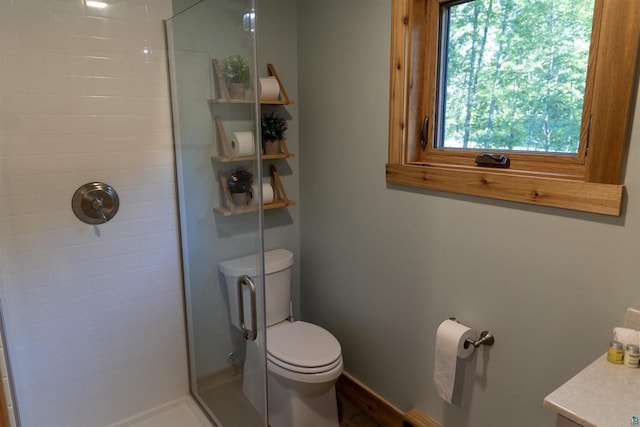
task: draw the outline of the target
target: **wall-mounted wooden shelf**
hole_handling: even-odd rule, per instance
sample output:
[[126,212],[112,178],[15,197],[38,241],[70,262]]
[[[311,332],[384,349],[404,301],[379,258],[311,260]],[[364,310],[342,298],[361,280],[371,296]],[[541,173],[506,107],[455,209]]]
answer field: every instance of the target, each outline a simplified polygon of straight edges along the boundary
[[[227,100],[223,99],[209,99],[208,102],[212,104],[253,104],[255,100],[249,99],[231,99]],[[259,104],[266,105],[289,105],[294,103],[293,101],[273,100],[261,100]]]
[[[225,163],[247,161],[251,161],[257,158],[254,156],[241,156],[230,158],[231,157],[212,156],[211,159],[216,162]],[[286,159],[288,158],[295,157],[295,154],[291,153],[281,153],[279,154],[270,154],[261,156],[261,160],[265,161],[266,160]]]
[[[220,207],[214,208],[215,212],[220,214],[225,217],[244,214],[258,211],[258,206],[237,206],[233,208]],[[295,202],[291,201],[286,202],[278,199],[271,203],[263,205],[263,210],[268,210],[287,207],[290,206],[295,205]]]
[[[217,59],[212,59],[212,63],[214,75],[214,80],[216,83],[215,94],[215,98],[209,100],[209,103],[216,104],[250,104],[254,103],[255,99],[241,99],[231,98],[230,94],[223,75],[221,67]],[[260,100],[260,104],[271,105],[289,105],[295,102],[289,98],[285,88],[276,71],[274,66],[271,64],[267,64],[267,69],[270,76],[275,78],[278,83],[280,90],[279,99],[270,100],[272,99]]]
[[[232,200],[230,192],[227,185],[227,176],[223,173],[219,173],[219,181],[221,188],[221,207],[214,208],[214,212],[226,216],[239,215],[258,211],[259,206],[255,205],[235,205]],[[270,165],[271,185],[274,190],[274,199],[272,203],[262,205],[264,210],[282,208],[297,204],[293,201],[289,200],[279,175],[274,165]]]
[[[218,156],[212,156],[212,160],[224,163],[229,162],[250,161],[256,159],[256,155],[248,156],[235,156],[228,135],[220,118],[216,117],[215,119],[215,123],[217,135],[217,150]],[[289,151],[285,139],[280,141],[280,148],[281,152],[277,154],[263,154],[261,158],[264,160],[284,159],[293,157],[296,155]]]
[[[224,124],[220,117],[215,117],[217,155],[211,157],[212,162],[225,163],[248,161],[255,161],[259,156],[261,160],[271,160],[292,158],[294,154],[289,151],[285,139],[280,141],[280,152],[276,154],[249,155],[239,156],[235,155],[230,139],[230,135],[226,132]],[[226,174],[218,171],[218,178],[220,187],[219,196],[220,200],[219,206],[213,209],[215,213],[224,216],[238,215],[258,211],[261,206],[253,205],[234,205],[228,187]],[[231,97],[223,75],[221,66],[217,59],[211,59],[214,79],[214,98],[208,100],[210,105],[215,104],[253,104],[256,99],[237,99]],[[289,200],[279,175],[274,165],[270,165],[270,174],[271,186],[274,190],[274,199],[272,203],[262,205],[262,209],[267,210],[282,208],[295,205],[295,201]],[[289,97],[285,88],[273,64],[267,64],[268,76],[273,78],[277,82],[279,89],[278,99],[261,99],[259,104],[268,105],[289,105],[295,103]]]

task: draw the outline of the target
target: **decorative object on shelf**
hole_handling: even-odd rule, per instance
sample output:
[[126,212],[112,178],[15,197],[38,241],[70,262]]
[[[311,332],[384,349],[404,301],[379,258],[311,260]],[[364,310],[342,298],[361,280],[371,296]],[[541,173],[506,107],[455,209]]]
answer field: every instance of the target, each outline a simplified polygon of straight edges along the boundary
[[[220,171],[219,176],[222,191],[220,194],[222,206],[214,208],[214,212],[225,216],[239,215],[258,211],[260,207],[250,203],[246,205],[237,205],[232,202],[232,194],[228,185],[228,177]],[[270,177],[270,186],[273,191],[273,198],[270,203],[264,203],[262,207],[265,210],[277,209],[295,205],[296,203],[289,199],[279,175],[274,165],[269,165]],[[271,194],[269,190],[263,186],[263,190],[268,196]],[[263,202],[267,202],[269,198],[264,196]]]
[[[214,91],[213,98],[209,100],[209,103],[215,104],[232,103],[251,104],[255,102],[255,99],[239,98],[234,98],[230,95],[228,85],[225,79],[225,74],[219,61],[215,58],[211,60],[212,64],[214,81]],[[265,79],[275,79],[278,85],[278,94],[274,99],[261,97],[260,104],[279,105],[287,105],[294,104],[294,101],[289,98],[287,92],[274,67],[273,64],[267,63],[268,77]],[[274,83],[268,81],[266,84],[270,86]]]
[[[215,119],[217,150],[217,156],[213,156],[212,159],[217,162],[226,162],[247,161],[255,159],[255,152],[251,155],[246,152],[242,152],[238,151],[234,148],[232,140],[236,133],[245,133],[243,132],[238,132],[228,135],[223,122],[218,116]],[[262,160],[284,159],[294,157],[293,153],[289,152],[285,139],[283,139],[279,142],[280,146],[280,151],[275,154],[262,155]]]
[[250,80],[250,72],[248,60],[247,58],[241,55],[232,55],[227,57],[223,60],[222,69],[222,74],[229,90],[230,97],[236,99],[244,99],[248,84]]
[[284,134],[288,127],[286,120],[275,113],[263,113],[261,120],[261,127],[263,148],[265,154],[276,154],[280,152],[279,142],[283,139]]
[[230,193],[233,204],[241,206],[246,205],[250,202],[250,193],[252,189],[253,181],[253,174],[243,167],[238,167],[230,173],[227,179],[227,187]]

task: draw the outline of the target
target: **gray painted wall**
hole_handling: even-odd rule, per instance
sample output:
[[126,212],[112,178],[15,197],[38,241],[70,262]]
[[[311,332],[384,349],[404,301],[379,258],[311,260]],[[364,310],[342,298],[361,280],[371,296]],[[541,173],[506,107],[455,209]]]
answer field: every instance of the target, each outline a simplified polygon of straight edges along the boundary
[[[278,160],[273,162],[277,168],[289,198],[299,204],[283,209],[269,210],[264,213],[265,241],[265,249],[285,248],[294,252],[294,263],[292,272],[294,316],[299,314],[299,269],[300,251],[299,242],[300,230],[299,151],[299,122],[298,111],[299,101],[297,68],[298,64],[297,47],[297,9],[295,0],[269,0],[257,2],[258,14],[258,62],[262,72],[261,76],[265,76],[266,64],[270,62],[274,65],[290,99],[295,103],[287,106],[262,106],[264,112],[274,111],[288,119],[288,129],[285,135],[288,148],[296,156],[285,160]],[[265,167],[268,171],[269,162],[264,162]]]
[[[640,238],[640,127],[633,132],[625,180],[629,200],[622,217],[616,218],[429,191],[386,186],[384,173],[387,156],[390,0],[298,0],[298,38],[300,109],[301,243],[302,317],[329,328],[342,343],[346,370],[404,411],[416,406],[448,427],[553,426],[553,414],[542,406],[543,398],[605,351],[613,327],[622,324],[625,307],[640,304],[638,254]],[[446,405],[437,395],[432,379],[435,335],[439,322],[453,315],[476,329],[492,329],[497,341],[492,349],[482,349],[464,362],[465,372],[462,403],[458,406]]]

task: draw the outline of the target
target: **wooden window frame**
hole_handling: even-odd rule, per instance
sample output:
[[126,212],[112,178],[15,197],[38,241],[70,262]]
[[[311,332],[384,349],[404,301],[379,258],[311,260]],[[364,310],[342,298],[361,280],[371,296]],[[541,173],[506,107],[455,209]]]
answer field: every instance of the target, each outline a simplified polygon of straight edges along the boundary
[[[631,128],[637,81],[636,67],[640,35],[640,0],[596,0],[581,136],[581,149],[577,155],[561,155],[514,152],[508,154],[513,163],[509,169],[478,167],[473,160],[479,151],[447,149],[430,148],[423,150],[419,143],[423,117],[427,116],[434,124],[435,100],[439,29],[426,23],[439,22],[440,4],[449,0],[392,0],[391,69],[390,84],[389,153],[386,168],[387,183],[596,213],[617,216],[621,215],[624,187],[620,181],[622,163]],[[428,141],[432,141],[434,126],[430,126]],[[586,143],[587,133],[585,123],[589,123],[588,148]]]

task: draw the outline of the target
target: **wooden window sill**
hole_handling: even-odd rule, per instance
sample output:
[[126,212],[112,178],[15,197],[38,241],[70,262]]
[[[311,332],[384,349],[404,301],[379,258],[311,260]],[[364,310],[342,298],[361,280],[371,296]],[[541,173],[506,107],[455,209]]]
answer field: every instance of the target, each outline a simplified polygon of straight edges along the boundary
[[585,182],[577,180],[543,176],[520,175],[503,171],[494,171],[483,168],[461,169],[428,165],[406,165],[386,164],[386,180],[388,184],[402,185],[510,201],[582,211],[614,216],[620,216],[624,186],[616,184],[606,184]]

